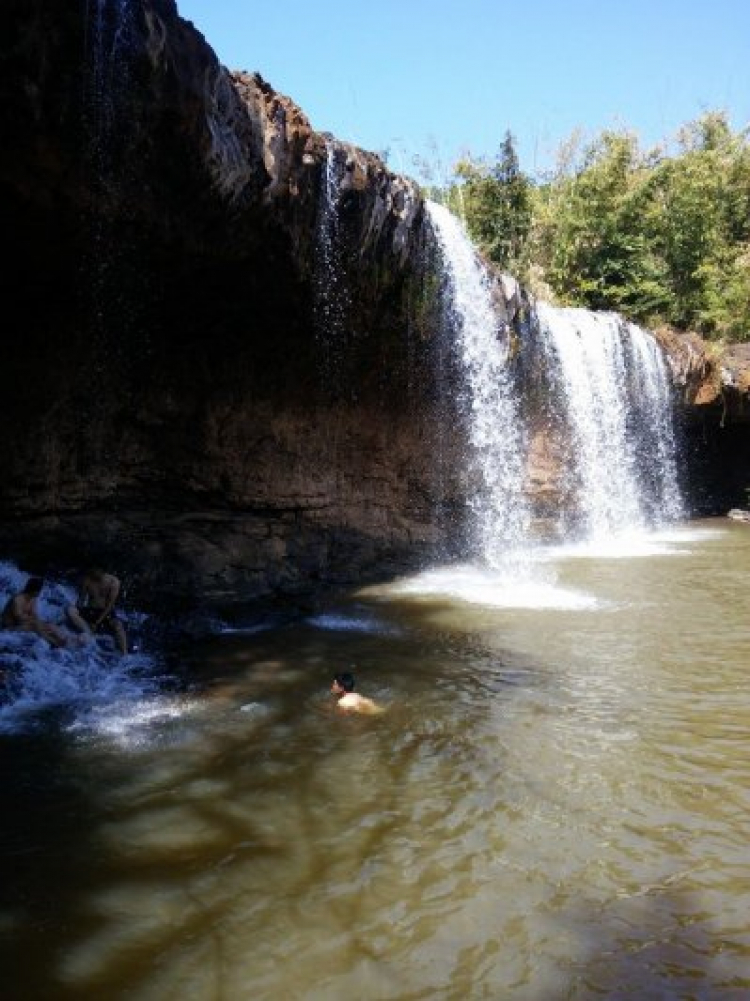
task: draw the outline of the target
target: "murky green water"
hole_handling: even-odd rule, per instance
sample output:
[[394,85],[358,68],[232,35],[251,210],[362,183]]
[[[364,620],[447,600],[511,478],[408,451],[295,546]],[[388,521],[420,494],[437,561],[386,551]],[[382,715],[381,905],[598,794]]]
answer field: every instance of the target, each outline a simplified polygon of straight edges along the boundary
[[[720,521],[691,525],[640,554],[550,555],[537,570],[549,588],[504,588],[469,573],[353,596],[321,619],[272,631],[222,637],[198,652],[206,692],[114,709],[98,728],[3,737],[4,785],[1,930],[8,949],[1,997],[210,1001],[400,999],[747,999],[750,995],[750,529]],[[332,673],[355,664],[361,690],[388,707],[377,719],[337,716],[327,690]],[[455,598],[480,592],[498,607]]]

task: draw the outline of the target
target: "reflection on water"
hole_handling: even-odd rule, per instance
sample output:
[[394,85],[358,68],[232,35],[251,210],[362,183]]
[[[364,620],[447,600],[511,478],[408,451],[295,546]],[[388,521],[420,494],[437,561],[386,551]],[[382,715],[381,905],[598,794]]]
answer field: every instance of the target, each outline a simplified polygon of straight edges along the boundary
[[[10,945],[3,997],[205,1001],[275,999],[505,998],[551,1001],[564,998],[746,998],[750,989],[747,846],[750,803],[750,690],[747,683],[749,530],[717,523],[676,532],[636,558],[547,553],[550,586],[589,599],[577,605],[487,602],[411,583],[359,594],[319,619],[250,635],[224,635],[195,650],[194,674],[202,685],[187,697],[140,702],[132,726],[113,709],[112,725],[75,734],[55,727],[53,718],[35,734],[6,735],[1,930]],[[363,692],[389,708],[377,719],[336,716],[328,692],[330,676],[353,665]]]

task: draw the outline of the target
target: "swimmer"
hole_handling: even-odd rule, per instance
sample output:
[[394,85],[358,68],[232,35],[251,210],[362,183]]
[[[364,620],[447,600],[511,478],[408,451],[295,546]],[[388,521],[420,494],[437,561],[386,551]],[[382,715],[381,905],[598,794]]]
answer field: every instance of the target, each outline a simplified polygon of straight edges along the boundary
[[348,672],[336,674],[331,685],[331,692],[339,698],[337,704],[339,709],[349,712],[356,712],[371,715],[375,715],[384,712],[383,708],[377,705],[374,701],[355,692],[355,680],[354,675]]

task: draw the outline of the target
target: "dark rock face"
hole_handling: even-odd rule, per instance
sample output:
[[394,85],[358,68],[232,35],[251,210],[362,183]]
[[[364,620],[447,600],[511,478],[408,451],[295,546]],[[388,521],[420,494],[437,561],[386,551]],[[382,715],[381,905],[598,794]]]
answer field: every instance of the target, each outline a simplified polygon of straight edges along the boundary
[[[105,562],[136,582],[139,603],[175,598],[213,602],[303,590],[327,581],[342,583],[432,553],[450,537],[460,545],[464,496],[472,487],[461,480],[463,436],[454,398],[454,357],[440,335],[439,291],[422,201],[411,182],[392,175],[376,157],[315,132],[301,110],[256,75],[226,72],[195,27],[180,19],[173,0],[9,0],[4,9],[0,86],[5,155],[0,159],[0,205],[6,266],[1,273],[4,347],[0,378],[4,433],[0,438],[0,552],[30,565]],[[702,511],[739,501],[750,459],[745,413],[747,358],[723,372],[699,342],[662,335],[685,399],[690,467]],[[559,505],[561,456],[527,401],[533,431],[528,483],[539,512],[552,515]],[[501,317],[521,345],[517,365],[534,364],[525,344],[530,299],[512,280],[498,276],[495,295]]]
[[676,404],[681,426],[683,479],[690,509],[699,514],[724,514],[730,507],[747,503],[747,491],[750,486],[750,344],[740,344],[720,346],[708,344],[696,335],[657,329],[656,335],[665,351],[671,369],[677,396]]
[[[376,157],[339,144],[333,148],[342,173],[336,191],[338,281],[348,289],[340,329],[327,334],[313,322],[329,276],[317,274],[321,194],[331,140],[314,132],[300,110],[256,76],[228,73],[170,0],[133,0],[128,4],[22,0],[5,9],[0,101],[8,124],[0,177],[6,259],[3,295],[6,345],[0,382],[5,432],[0,443],[0,545],[9,556],[81,563],[97,557],[137,576],[144,592],[202,596],[211,601],[302,588],[317,580],[347,580],[435,545],[440,536],[433,456],[437,437],[445,455],[452,421],[436,411],[428,305],[419,264],[423,251],[422,203],[411,183],[391,175]],[[443,475],[440,496],[452,493]]]

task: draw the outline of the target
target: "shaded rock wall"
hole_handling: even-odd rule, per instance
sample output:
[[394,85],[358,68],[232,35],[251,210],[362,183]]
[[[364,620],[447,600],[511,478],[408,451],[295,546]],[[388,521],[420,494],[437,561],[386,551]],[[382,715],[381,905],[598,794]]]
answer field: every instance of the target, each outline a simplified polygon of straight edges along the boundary
[[675,385],[675,401],[681,433],[683,484],[691,510],[699,514],[723,514],[735,505],[747,506],[750,486],[750,344],[721,345],[706,343],[698,335],[662,329],[655,332],[666,353]]
[[[196,28],[180,19],[173,0],[11,0],[4,6],[0,85],[5,144],[0,170],[5,268],[1,274],[4,348],[0,377],[4,433],[0,438],[0,549],[30,566],[104,560],[132,578],[142,604],[146,596],[219,602],[346,581],[418,558],[462,537],[463,501],[472,484],[461,481],[463,434],[455,399],[455,360],[440,331],[439,287],[420,197],[411,182],[391,174],[377,157],[315,132],[301,110],[255,74],[226,72]],[[697,340],[661,332],[684,402],[686,461],[702,511],[737,503],[750,466],[746,416],[748,359],[725,353],[722,365]],[[529,346],[529,298],[512,279],[498,275],[495,294],[500,316],[520,345],[517,358],[533,429],[529,484],[538,512],[551,514],[560,503],[560,448],[546,435]],[[335,227],[327,229],[324,207],[330,167],[335,172]],[[335,241],[333,252],[320,254],[324,239]]]
[[411,183],[391,175],[376,157],[339,143],[337,262],[347,294],[341,328],[329,333],[313,322],[329,276],[316,274],[322,187],[330,138],[316,134],[300,110],[256,75],[227,73],[194,27],[180,19],[172,0],[140,0],[122,4],[24,0],[6,7],[0,104],[8,114],[7,152],[0,165],[0,200],[9,268],[3,276],[5,363],[0,374],[5,433],[0,442],[0,546],[17,559],[75,564],[101,558],[137,578],[141,592],[205,597],[214,601],[307,587],[314,581],[350,579],[427,550],[440,541],[440,514],[453,488],[442,470],[438,493],[433,453],[449,450],[453,421],[437,407],[432,364],[436,348],[421,265],[423,250],[422,204]]

